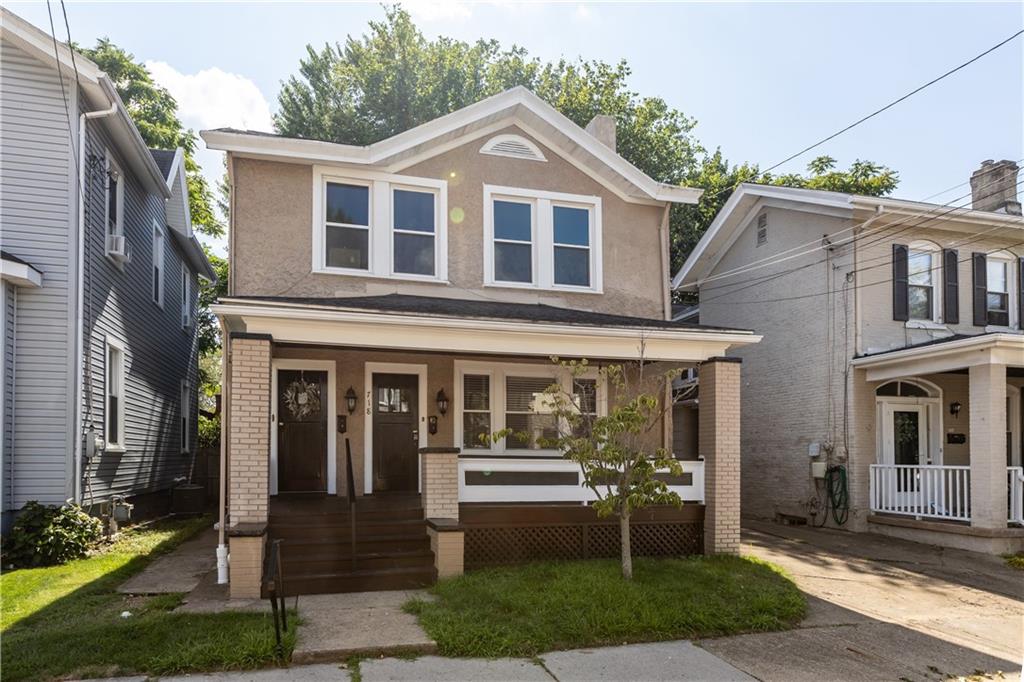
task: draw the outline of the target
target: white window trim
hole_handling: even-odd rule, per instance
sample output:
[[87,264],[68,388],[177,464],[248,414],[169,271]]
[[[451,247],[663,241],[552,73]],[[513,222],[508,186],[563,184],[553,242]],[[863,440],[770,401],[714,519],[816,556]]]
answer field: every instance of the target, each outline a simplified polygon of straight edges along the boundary
[[[104,373],[103,394],[103,429],[105,444],[105,451],[110,452],[124,452],[126,431],[124,419],[125,411],[125,372],[126,356],[123,342],[108,335],[105,340],[103,369]],[[118,351],[119,364],[115,375],[118,391],[118,412],[117,416],[119,431],[117,440],[112,439],[109,430],[109,420],[107,412],[109,408],[110,384],[110,370],[109,365],[112,348]]]
[[[166,234],[159,222],[154,219],[152,224],[153,226],[152,239],[152,258],[150,278],[151,299],[162,309],[164,305],[166,284]],[[159,280],[156,280],[154,276],[156,273],[158,256],[159,258]],[[159,284],[156,296],[153,296],[153,287],[156,282]]]
[[[986,255],[986,282],[988,282],[987,269],[989,261],[998,261],[1004,263],[1006,268],[1006,283],[1008,298],[1008,325],[989,325],[985,326],[985,332],[1012,331],[1023,327],[1018,319],[1018,305],[1017,300],[1019,287],[1017,281],[1019,274],[1017,264],[1017,257],[1008,252],[1000,251]],[[988,313],[987,298],[987,292],[991,290],[986,283],[986,318]]]
[[[904,324],[908,328],[924,328],[928,329],[943,328],[942,301],[944,285],[942,255],[942,250],[937,244],[927,241],[915,241],[908,246],[908,261],[913,258],[915,254],[926,254],[930,256],[930,272],[932,295],[932,309],[930,318],[911,318]],[[908,288],[915,286],[909,282],[910,273],[908,268]],[[908,300],[908,318],[910,315],[910,308]]]
[[[481,454],[502,455],[515,458],[523,458],[560,455],[558,450],[542,449],[507,448],[504,437],[486,447],[475,445],[463,443],[464,375],[484,375],[489,376],[491,432],[495,433],[505,428],[506,400],[506,380],[507,376],[550,378],[571,394],[573,375],[567,370],[552,364],[499,363],[455,360],[455,392],[453,425],[455,444],[467,455]],[[596,368],[592,368],[575,378],[597,379],[597,408],[599,417],[608,414],[606,383]]]
[[[484,236],[484,287],[534,289],[555,291],[603,294],[602,201],[598,196],[579,195],[484,184],[483,189]],[[533,205],[532,242],[533,264],[532,283],[507,282],[496,280],[494,274],[494,233],[493,204],[494,200],[529,201]],[[553,209],[555,205],[589,209],[590,213],[590,287],[554,283],[554,248]]]
[[186,331],[190,330],[193,326],[192,305],[191,307],[192,293],[192,287],[191,272],[183,263],[181,273],[181,319],[182,329]]
[[[108,149],[105,153],[104,198],[104,236],[124,236],[124,174],[116,160]],[[118,175],[116,203],[118,213],[115,231],[110,231],[109,208],[109,176],[112,171]]]
[[183,436],[184,445],[180,449],[181,453],[186,454],[191,452],[191,410],[192,398],[190,382],[186,379],[182,379],[180,383],[179,393],[179,397],[181,416],[180,425],[185,433],[179,435]]
[[[447,182],[442,180],[326,166],[313,166],[312,237],[312,268],[313,273],[440,283],[448,283],[447,214]],[[435,276],[428,276],[393,272],[393,227],[392,214],[393,188],[433,192],[435,196]],[[331,267],[326,264],[326,186],[328,182],[365,186],[369,188],[368,239],[368,269]]]

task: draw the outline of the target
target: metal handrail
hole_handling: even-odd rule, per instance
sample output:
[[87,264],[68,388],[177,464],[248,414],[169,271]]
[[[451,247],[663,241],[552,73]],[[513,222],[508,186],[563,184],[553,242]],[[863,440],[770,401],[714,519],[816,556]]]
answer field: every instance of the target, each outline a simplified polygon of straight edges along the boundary
[[275,632],[277,653],[279,657],[283,655],[282,631],[287,632],[288,627],[285,602],[283,569],[281,563],[281,539],[271,540],[264,562],[264,574],[268,597],[271,603]]
[[349,506],[350,528],[350,553],[351,569],[355,572],[357,563],[356,552],[357,547],[356,526],[356,497],[350,440],[346,437],[345,442],[346,454],[347,494]]

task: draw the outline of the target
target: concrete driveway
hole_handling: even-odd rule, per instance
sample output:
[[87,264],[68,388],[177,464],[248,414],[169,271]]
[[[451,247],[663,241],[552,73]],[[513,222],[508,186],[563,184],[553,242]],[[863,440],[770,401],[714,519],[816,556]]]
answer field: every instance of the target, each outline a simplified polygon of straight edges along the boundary
[[701,641],[698,645],[760,680],[937,680],[983,672],[1019,673],[1024,652],[1024,573],[1007,568],[999,558],[955,550],[949,550],[872,535],[749,522],[744,529],[743,553],[773,562],[786,569],[809,598],[809,615],[799,629],[787,632],[749,635]]

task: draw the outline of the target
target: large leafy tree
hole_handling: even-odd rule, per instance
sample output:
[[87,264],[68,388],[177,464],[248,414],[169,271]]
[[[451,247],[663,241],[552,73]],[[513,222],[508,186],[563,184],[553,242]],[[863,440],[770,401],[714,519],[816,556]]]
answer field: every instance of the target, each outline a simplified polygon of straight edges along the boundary
[[177,115],[177,103],[169,92],[154,81],[148,69],[132,55],[105,38],[100,38],[92,49],[78,48],[84,55],[99,65],[111,80],[146,144],[152,148],[173,149],[180,147],[184,148],[190,210],[193,227],[201,234],[217,237],[224,235],[224,226],[213,209],[213,195],[194,157],[197,140],[195,133],[185,128]]
[[430,41],[418,30],[408,12],[397,6],[387,8],[384,20],[370,23],[368,34],[318,49],[309,46],[297,72],[282,87],[274,126],[283,135],[368,145],[517,85],[528,87],[581,127],[599,113],[616,117],[618,152],[657,181],[705,188],[705,199],[696,207],[675,207],[671,217],[673,264],[678,268],[737,183],[745,181],[839,190],[867,194],[888,194],[896,186],[896,173],[872,162],[858,161],[847,171],[836,170],[835,160],[824,156],[811,163],[809,175],[762,175],[753,164],[730,165],[719,151],[707,152],[692,134],[696,122],[658,97],[643,97],[628,88],[629,67],[626,62],[574,61],[541,62],[519,47],[504,49],[494,40],[480,40],[472,44],[443,37]]

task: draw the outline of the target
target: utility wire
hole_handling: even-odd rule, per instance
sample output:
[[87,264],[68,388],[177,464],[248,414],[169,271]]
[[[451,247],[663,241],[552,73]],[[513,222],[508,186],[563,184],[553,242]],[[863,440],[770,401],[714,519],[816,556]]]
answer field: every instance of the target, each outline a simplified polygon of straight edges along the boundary
[[717,191],[710,197],[716,197],[722,193],[733,190],[740,184],[761,176],[787,163],[851,130],[933,85],[965,68],[1010,42],[1024,33],[1022,29],[970,59],[918,87],[835,132],[808,146],[763,170],[743,180],[738,181],[735,185]]

